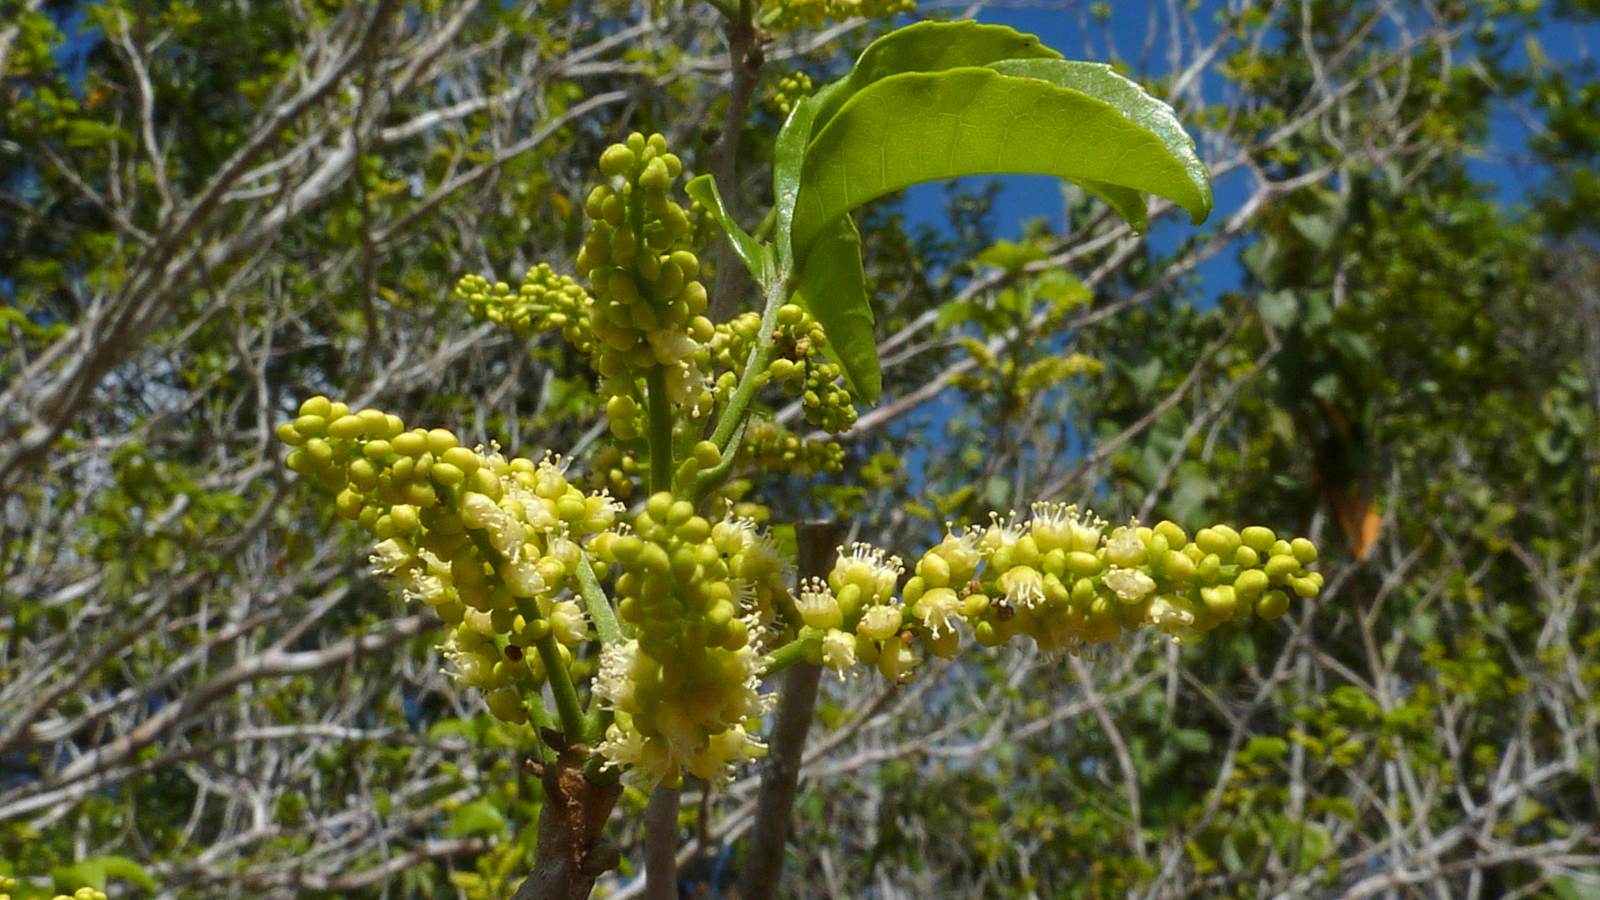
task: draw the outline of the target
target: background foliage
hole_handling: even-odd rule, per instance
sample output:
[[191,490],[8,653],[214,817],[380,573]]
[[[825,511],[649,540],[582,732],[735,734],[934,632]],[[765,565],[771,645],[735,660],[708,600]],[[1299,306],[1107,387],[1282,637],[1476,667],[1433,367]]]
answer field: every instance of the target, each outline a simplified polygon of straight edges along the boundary
[[[1020,242],[996,242],[992,190],[951,191],[947,230],[911,229],[893,201],[862,221],[884,365],[884,398],[844,437],[846,472],[818,483],[751,474],[751,493],[780,523],[827,512],[878,544],[912,550],[942,526],[1048,498],[1088,503],[1107,516],[1260,522],[1318,538],[1329,587],[1278,623],[1226,628],[1198,647],[1136,643],[1084,658],[970,654],[906,691],[863,680],[829,690],[812,743],[786,887],[794,896],[1600,897],[1600,585],[1600,246],[1596,246],[1600,89],[1591,59],[1543,52],[1541,41],[1600,15],[1593,4],[1495,0],[1239,0],[1185,9],[1065,3],[1086,28],[1083,56],[1117,62],[1176,104],[1226,194],[1209,226],[1135,238],[1107,208],[1072,193],[1063,234],[1037,222]],[[113,897],[507,896],[526,869],[539,788],[520,761],[527,742],[443,680],[427,618],[388,596],[322,497],[283,472],[271,432],[308,393],[333,392],[528,454],[572,451],[580,469],[605,448],[584,366],[552,339],[524,345],[473,324],[449,293],[464,272],[512,281],[536,260],[569,267],[597,151],[629,130],[663,131],[694,172],[715,170],[737,213],[762,206],[784,75],[831,79],[882,24],[783,13],[809,23],[730,63],[715,9],[612,2],[26,3],[0,17],[0,871],[110,886]],[[724,893],[753,813],[753,777],[684,794],[684,877]],[[1513,202],[1481,179],[1496,116],[1520,115],[1533,137],[1514,164],[1531,189]],[[1105,17],[1149,16],[1148,58],[1118,59]],[[1212,259],[1238,260],[1238,286],[1194,274]],[[629,848],[644,798],[630,797],[614,830]],[[798,408],[776,408],[775,420],[802,429]],[[628,863],[611,887],[635,890]]]

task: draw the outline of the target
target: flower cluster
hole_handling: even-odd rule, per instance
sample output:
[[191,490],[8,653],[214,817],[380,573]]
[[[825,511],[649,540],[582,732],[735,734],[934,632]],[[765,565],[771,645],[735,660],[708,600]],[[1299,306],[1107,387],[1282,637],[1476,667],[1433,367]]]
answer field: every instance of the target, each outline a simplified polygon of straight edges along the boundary
[[[51,900],[107,900],[107,895],[102,891],[89,887],[81,887],[71,894],[57,894]],[[0,876],[0,900],[12,900],[12,892],[18,889],[18,883],[16,879],[8,876]]]
[[767,103],[770,110],[782,118],[787,117],[797,103],[813,92],[814,84],[811,78],[803,72],[793,72],[785,75],[775,84]]
[[[320,396],[305,401],[296,420],[279,427],[279,438],[294,448],[288,467],[338,493],[335,505],[342,516],[355,521],[377,540],[372,559],[375,569],[396,579],[408,598],[431,606],[449,628],[443,650],[462,684],[484,690],[492,712],[508,722],[526,721],[525,693],[543,682],[553,661],[565,666],[589,630],[583,611],[571,598],[580,566],[593,566],[600,577],[606,570],[585,557],[583,541],[597,549],[617,537],[619,505],[604,492],[586,493],[568,482],[558,460],[507,459],[495,450],[467,449],[447,429],[406,430],[400,418],[373,410],[354,411]],[[548,637],[554,640],[529,652]]]
[[905,631],[907,610],[894,593],[905,567],[899,558],[885,555],[883,551],[858,543],[847,551],[841,547],[839,558],[826,580],[812,579],[803,584],[795,606],[804,624],[803,636],[812,639],[807,649],[810,660],[834,670],[842,677],[858,663],[876,666],[885,677],[898,682],[907,679],[918,661],[909,645],[911,634]]
[[816,441],[805,438],[780,425],[764,419],[752,421],[747,429],[740,456],[741,461],[764,471],[780,471],[804,476],[842,471],[845,456],[843,448],[836,441]]
[[[851,395],[839,382],[842,370],[824,356],[828,341],[821,325],[799,305],[790,303],[778,308],[774,332],[768,336],[773,343],[773,354],[766,376],[781,386],[792,396],[800,397],[807,422],[831,432],[847,431],[858,417]],[[760,317],[753,313],[746,313],[725,324],[716,327],[710,346],[713,362],[727,370],[718,380],[718,391],[729,391],[744,374],[744,367],[751,348],[760,335]]]
[[638,458],[633,454],[613,446],[601,449],[592,459],[589,485],[593,491],[607,491],[619,500],[626,501],[631,497],[635,488],[635,481],[642,473]]
[[[910,679],[923,653],[953,658],[967,632],[986,647],[1026,634],[1047,652],[1111,640],[1148,625],[1185,641],[1238,616],[1277,618],[1295,596],[1311,598],[1323,587],[1309,540],[1283,540],[1267,528],[1210,527],[1190,537],[1172,522],[1114,527],[1069,505],[1036,504],[1027,520],[997,516],[988,527],[951,531],[912,566],[862,543],[843,550],[831,572],[789,591],[787,566],[773,542],[731,506],[749,485],[729,481],[728,453],[742,466],[804,474],[840,470],[845,455],[837,443],[807,441],[743,405],[768,381],[799,398],[808,423],[834,433],[850,429],[858,416],[820,324],[798,304],[781,304],[767,321],[754,312],[713,327],[691,240],[694,222],[668,194],[684,168],[660,135],[635,135],[606,149],[585,208],[593,224],[575,266],[590,289],[544,265],[534,266],[517,289],[470,275],[456,289],[472,314],[523,335],[558,328],[597,373],[612,436],[624,443],[649,435],[649,466],[626,444],[600,449],[581,485],[567,478],[561,459],[506,458],[496,447],[468,449],[447,429],[409,429],[398,416],[313,397],[279,431],[292,470],[336,493],[336,511],[372,535],[374,570],[394,578],[407,597],[432,607],[447,627],[442,649],[457,680],[481,691],[492,714],[507,722],[553,725],[541,698],[554,696],[565,740],[590,746],[610,767],[630,770],[651,784],[678,784],[685,772],[713,781],[766,750],[754,732],[767,703],[758,684],[765,671],[805,659],[845,675],[869,665],[894,682]],[[777,11],[797,21],[899,10],[904,0],[794,0]],[[653,493],[629,524],[618,498],[631,498],[647,469]],[[740,421],[711,423],[703,418],[719,403]],[[701,511],[708,502],[729,502],[729,512],[716,522]],[[799,93],[810,88],[801,75],[779,87]],[[590,709],[580,709],[585,680]]]
[[663,136],[633,133],[625,143],[612,145],[602,154],[599,165],[606,182],[594,187],[584,207],[593,224],[575,264],[579,275],[589,280],[595,298],[589,321],[596,348],[595,363],[613,435],[625,441],[640,434],[640,392],[638,379],[653,369],[662,369],[668,394],[678,406],[701,412],[711,409],[708,342],[715,331],[705,315],[708,294],[698,278],[701,263],[693,252],[681,246],[692,230],[688,214],[668,196],[674,181],[682,174],[682,162],[667,150]]
[[1047,652],[1116,640],[1125,632],[1151,625],[1182,642],[1238,617],[1278,618],[1288,610],[1291,595],[1312,598],[1322,589],[1322,574],[1304,568],[1318,558],[1315,547],[1307,539],[1282,540],[1271,529],[1255,526],[1239,532],[1223,524],[1200,530],[1191,541],[1181,527],[1165,521],[1150,529],[1133,523],[1107,531],[1107,523],[1071,506],[1040,503],[1027,521],[996,517],[989,527],[952,532],[919,559],[898,600],[891,597],[901,563],[863,545],[852,547],[826,583],[803,584],[798,604],[815,659],[843,675],[858,662],[875,663],[886,676],[903,680],[916,662],[908,647],[914,636],[932,653],[948,659],[959,650],[958,624],[965,624],[983,646],[995,646],[1025,634]]
[[877,18],[915,11],[915,0],[781,0],[766,9],[762,17],[762,26],[771,31],[787,31],[802,27],[819,27],[827,20],[842,21],[857,17]]
[[838,383],[842,369],[822,355],[828,341],[820,325],[798,305],[787,304],[779,309],[777,317],[778,328],[775,337],[775,356],[769,368],[770,376],[790,393],[801,397],[803,410],[809,423],[835,433],[848,430],[855,422],[858,415],[849,392]]
[[520,287],[515,292],[504,282],[490,283],[479,275],[469,275],[462,278],[455,291],[457,298],[465,302],[475,318],[508,328],[519,336],[553,330],[560,331],[568,342],[581,352],[590,355],[594,354],[594,341],[590,320],[593,300],[584,288],[569,277],[557,274],[549,265],[541,263],[528,270]]
[[619,618],[630,627],[634,637],[604,649],[593,692],[611,708],[615,717],[599,750],[612,765],[632,767],[651,783],[677,783],[684,769],[701,778],[721,779],[732,763],[761,756],[766,748],[749,732],[750,720],[763,712],[763,699],[758,692],[761,636],[775,617],[773,602],[787,591],[785,566],[774,545],[745,520],[727,519],[713,525],[689,503],[664,492],[653,495],[635,522],[636,532],[610,543],[603,557],[615,562],[620,572],[615,582]]

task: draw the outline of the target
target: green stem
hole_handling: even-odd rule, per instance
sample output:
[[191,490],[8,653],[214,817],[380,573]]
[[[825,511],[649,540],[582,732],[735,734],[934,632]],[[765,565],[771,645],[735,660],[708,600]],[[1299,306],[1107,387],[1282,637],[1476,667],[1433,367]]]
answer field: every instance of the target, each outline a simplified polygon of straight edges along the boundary
[[[561,660],[557,641],[551,633],[534,643],[546,669],[546,676],[556,700],[563,735],[569,744],[578,742],[583,738],[585,721],[570,674]],[[501,572],[508,562],[499,552],[483,529],[466,528],[466,533],[481,556],[491,564],[495,572],[495,578],[503,579]],[[434,483],[436,490],[449,508],[459,509],[461,491],[455,486]],[[519,609],[530,622],[537,618],[537,605],[531,602],[519,603]],[[543,713],[542,700],[538,708]]]
[[648,442],[650,453],[650,490],[652,494],[671,490],[673,465],[671,444],[672,440],[672,412],[667,392],[664,367],[656,366],[646,371],[649,419]]
[[548,634],[534,642],[546,670],[547,676],[555,701],[563,735],[568,745],[579,743],[584,739],[586,722],[575,688],[560,654],[560,646],[553,634]]
[[803,637],[797,637],[768,654],[759,676],[763,679],[801,662],[805,661],[806,646],[814,641]]
[[748,417],[750,404],[756,391],[767,379],[767,373],[775,348],[772,336],[778,311],[787,299],[788,272],[776,272],[763,286],[766,300],[755,344],[752,348],[742,377],[720,418],[711,439],[726,458],[736,450],[734,443],[735,436],[742,433],[742,426]]
[[758,241],[765,241],[775,228],[777,220],[777,207],[773,206],[767,213],[757,227],[751,234]]

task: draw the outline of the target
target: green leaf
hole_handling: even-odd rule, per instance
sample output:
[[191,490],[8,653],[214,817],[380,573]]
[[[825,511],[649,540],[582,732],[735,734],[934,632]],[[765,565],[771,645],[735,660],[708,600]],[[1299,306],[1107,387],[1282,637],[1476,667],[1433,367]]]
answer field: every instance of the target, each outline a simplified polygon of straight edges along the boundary
[[976,308],[973,302],[969,300],[952,300],[942,305],[936,318],[934,330],[942,332],[971,320],[975,316]]
[[[1032,60],[1010,59],[987,66],[1005,75],[1037,79],[1067,90],[1073,90],[1109,104],[1123,116],[1159,141],[1170,159],[1182,168],[1182,177],[1173,178],[1168,190],[1134,184],[1124,179],[1072,179],[1121,211],[1119,197],[1130,196],[1136,205],[1138,222],[1126,212],[1121,213],[1138,230],[1143,231],[1144,206],[1140,191],[1161,196],[1176,203],[1190,213],[1192,224],[1201,224],[1209,215],[1212,199],[1207,170],[1196,154],[1194,142],[1166,103],[1151,96],[1136,83],[1118,74],[1109,65],[1069,60]],[[1175,174],[1161,162],[1168,178]]]
[[156,892],[156,882],[143,866],[133,860],[123,856],[110,855],[97,858],[107,877],[121,879],[136,885],[151,893]]
[[497,836],[505,832],[508,823],[503,814],[489,802],[480,800],[460,807],[456,812],[450,828],[450,835],[458,837],[477,835]]
[[102,891],[106,884],[106,872],[97,860],[91,858],[69,865],[52,867],[51,878],[57,891],[66,894],[70,894],[79,888],[87,886]]
[[844,215],[835,220],[829,231],[818,237],[801,273],[794,296],[795,302],[806,308],[822,327],[827,337],[825,354],[840,366],[853,393],[870,404],[876,402],[881,391],[882,379],[873,330],[874,318],[866,293],[859,234],[850,216]]
[[1169,107],[1104,66],[1060,60],[1006,60],[987,67],[961,67],[933,73],[913,72],[884,77],[853,94],[815,135],[806,151],[791,231],[794,259],[804,260],[811,244],[832,220],[866,202],[917,183],[967,175],[1010,173],[1051,174],[1074,181],[1111,202],[1138,229],[1145,227],[1142,191],[1168,198],[1188,210],[1194,222],[1204,221],[1212,201],[1203,166]]
[[1595,882],[1600,879],[1600,870],[1579,870],[1585,878],[1582,882],[1566,876],[1551,877],[1547,882],[1552,891],[1559,900],[1600,900],[1600,885]]
[[157,891],[154,880],[143,866],[130,858],[118,855],[106,855],[84,859],[67,866],[59,866],[52,869],[51,876],[57,891],[68,894],[84,886],[104,891],[109,879],[114,878],[125,880],[151,893]]
[[694,178],[685,185],[685,191],[688,196],[701,204],[720,226],[734,248],[737,255],[754,278],[761,284],[770,276],[766,268],[771,262],[771,252],[748,234],[732,217],[725,205],[712,175],[706,174]]
[[816,114],[834,93],[842,89],[845,83],[841,79],[796,104],[775,139],[773,165],[777,260],[780,273],[785,277],[794,270],[796,257],[792,251],[791,230],[796,205],[801,189],[804,165]]
[[1028,264],[1046,259],[1047,255],[1044,250],[1035,243],[1027,242],[1019,244],[1004,240],[1000,240],[990,247],[979,253],[975,258],[976,262],[996,267],[1013,276],[1019,276]]
[[1043,45],[1036,36],[1015,31],[1008,27],[963,21],[959,22],[920,22],[897,30],[875,41],[862,53],[841,87],[820,104],[812,127],[813,131],[825,125],[848,99],[864,87],[889,76],[909,72],[935,72],[953,68],[983,66],[1002,60],[1035,58],[1060,59],[1060,53]]

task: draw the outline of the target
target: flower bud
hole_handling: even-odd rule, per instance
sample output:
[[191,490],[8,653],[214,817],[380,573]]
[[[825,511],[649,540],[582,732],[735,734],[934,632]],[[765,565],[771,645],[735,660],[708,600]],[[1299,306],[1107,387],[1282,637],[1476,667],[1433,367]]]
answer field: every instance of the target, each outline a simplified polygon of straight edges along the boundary
[[1301,563],[1293,555],[1274,555],[1264,564],[1264,571],[1271,579],[1278,580],[1298,573],[1301,569]]
[[318,395],[307,399],[301,405],[298,411],[298,416],[308,416],[327,417],[332,409],[332,402],[325,396]]
[[1292,556],[1303,565],[1315,562],[1318,558],[1318,551],[1312,542],[1304,537],[1293,539],[1290,545]]
[[599,168],[602,175],[608,178],[626,175],[636,163],[635,154],[626,146],[622,144],[612,144],[602,154],[599,161]]
[[1236,593],[1242,598],[1253,599],[1261,595],[1270,585],[1269,578],[1265,572],[1259,569],[1249,569],[1239,573],[1234,582],[1233,586]]
[[1202,600],[1211,612],[1224,621],[1232,618],[1237,606],[1237,600],[1234,587],[1230,585],[1218,585],[1213,587],[1201,588],[1201,594]]
[[1271,590],[1255,602],[1255,614],[1260,618],[1267,621],[1272,621],[1282,616],[1287,610],[1289,606],[1289,598],[1282,590]]
[[1278,539],[1272,529],[1260,526],[1248,526],[1241,533],[1242,543],[1258,553],[1267,553]]

